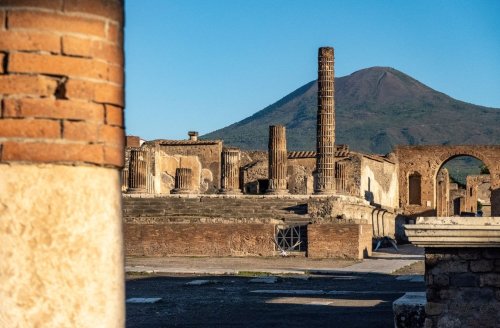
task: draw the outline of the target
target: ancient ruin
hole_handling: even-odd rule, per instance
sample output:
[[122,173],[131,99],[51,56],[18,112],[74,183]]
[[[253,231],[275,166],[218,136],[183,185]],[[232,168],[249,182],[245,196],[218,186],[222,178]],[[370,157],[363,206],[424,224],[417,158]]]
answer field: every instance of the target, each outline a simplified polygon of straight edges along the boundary
[[287,193],[287,159],[286,136],[286,131],[283,125],[269,126],[269,145],[268,158],[269,156],[268,173],[269,180],[267,194],[280,194]]

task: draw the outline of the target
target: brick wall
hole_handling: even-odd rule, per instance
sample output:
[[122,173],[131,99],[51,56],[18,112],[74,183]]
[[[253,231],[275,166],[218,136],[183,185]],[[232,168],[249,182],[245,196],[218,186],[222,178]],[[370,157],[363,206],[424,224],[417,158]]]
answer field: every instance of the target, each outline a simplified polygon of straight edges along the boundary
[[123,82],[123,13],[122,2],[117,0],[90,0],[86,1],[66,0],[43,1],[27,0],[23,1],[1,1],[0,13],[0,161],[4,162],[85,163],[100,165],[122,166],[124,137],[123,118],[124,97]]
[[500,327],[500,248],[428,248],[426,250],[425,260],[426,272],[425,277],[427,286],[426,327]]
[[274,234],[275,224],[255,223],[210,223],[192,222],[194,223],[146,224],[124,224],[125,244],[125,255],[130,256],[147,256],[151,257],[162,256],[272,256],[274,252],[274,245],[272,241]]
[[372,249],[372,226],[368,224],[311,224],[307,226],[308,242],[308,247],[307,256],[311,258],[339,258],[362,259],[364,256],[371,255]]

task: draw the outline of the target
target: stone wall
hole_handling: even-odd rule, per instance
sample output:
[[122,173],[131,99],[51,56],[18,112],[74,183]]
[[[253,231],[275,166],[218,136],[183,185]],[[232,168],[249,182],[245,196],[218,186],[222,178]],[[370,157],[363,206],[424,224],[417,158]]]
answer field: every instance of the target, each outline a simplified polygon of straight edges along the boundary
[[327,224],[311,224],[307,226],[308,241],[307,256],[311,258],[338,258],[361,259],[372,254],[372,226],[369,224],[357,224],[353,223],[335,224]]
[[194,193],[215,193],[220,189],[222,141],[184,140],[177,141],[173,140],[156,140],[145,142],[142,147],[150,152],[151,160],[150,174],[154,184],[153,191],[157,194],[169,194],[174,187],[175,181],[175,173],[177,168],[188,168],[192,170],[192,177],[190,190]]
[[367,200],[374,205],[394,209],[399,207],[398,173],[398,168],[396,164],[384,158],[377,156],[369,156],[365,155],[361,157],[361,173],[360,175],[361,179],[360,188],[362,195]]
[[425,262],[426,268],[425,280],[427,284],[426,327],[500,327],[500,248],[426,248]]

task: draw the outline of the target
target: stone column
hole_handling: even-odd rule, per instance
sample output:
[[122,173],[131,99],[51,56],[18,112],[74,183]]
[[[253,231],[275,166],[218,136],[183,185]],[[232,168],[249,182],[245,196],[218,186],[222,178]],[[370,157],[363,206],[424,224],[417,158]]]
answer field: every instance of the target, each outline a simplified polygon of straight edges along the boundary
[[500,273],[497,266],[500,261],[500,217],[484,217],[480,218],[468,217],[464,218],[454,217],[430,217],[428,218],[418,218],[416,224],[404,226],[410,242],[421,247],[425,247],[425,274],[427,303],[425,307],[426,318],[424,327],[500,327],[500,303],[499,299],[500,289]]
[[269,185],[266,193],[271,194],[284,194],[288,193],[287,186],[287,159],[286,136],[286,128],[281,125],[269,126],[269,133],[268,156],[269,161],[268,168]]
[[146,191],[147,168],[149,161],[147,160],[148,156],[147,151],[139,149],[132,149],[130,153],[129,170],[129,185],[128,192],[133,193],[145,193]]
[[221,154],[222,167],[221,182],[221,188],[220,193],[225,194],[239,194],[242,192],[239,188],[239,181],[240,159],[240,150],[236,148],[224,148]]
[[189,168],[177,168],[176,170],[175,181],[175,188],[170,192],[173,194],[187,194],[192,193],[191,186],[192,174],[192,170]]
[[110,0],[60,1],[10,0],[0,2],[0,95],[2,111],[0,124],[0,327],[124,327],[124,276],[120,171],[124,158],[124,138],[123,115],[124,99],[123,74],[123,2]]
[[318,53],[318,87],[317,134],[317,158],[316,162],[317,180],[315,194],[330,194],[335,192],[335,117],[334,94],[334,49],[330,47],[320,47]]

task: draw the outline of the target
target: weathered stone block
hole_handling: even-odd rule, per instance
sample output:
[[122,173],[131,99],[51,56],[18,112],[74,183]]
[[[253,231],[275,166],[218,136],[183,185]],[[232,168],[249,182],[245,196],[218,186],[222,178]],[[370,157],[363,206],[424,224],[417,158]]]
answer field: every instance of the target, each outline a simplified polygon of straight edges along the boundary
[[447,309],[447,305],[443,303],[427,302],[425,305],[425,314],[428,315],[432,316],[434,315],[438,315],[442,313]]
[[394,324],[394,328],[418,328],[422,327],[425,319],[425,306],[426,300],[424,292],[409,292],[405,294],[405,295],[393,302]]
[[457,274],[451,275],[450,282],[451,285],[457,287],[475,287],[479,286],[479,281],[478,276],[472,273],[460,273],[462,274]]
[[487,274],[482,274],[480,277],[480,285],[481,287],[485,286],[500,287],[500,274],[496,273],[489,273]]
[[470,264],[470,268],[472,272],[486,272],[493,271],[494,267],[494,262],[490,260],[479,260],[475,261],[471,261]]

